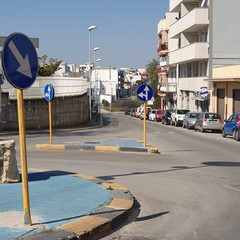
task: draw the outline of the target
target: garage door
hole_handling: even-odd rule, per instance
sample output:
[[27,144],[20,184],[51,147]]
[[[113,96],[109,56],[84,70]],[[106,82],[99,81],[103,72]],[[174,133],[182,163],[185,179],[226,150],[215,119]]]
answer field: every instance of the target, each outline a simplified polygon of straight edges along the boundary
[[217,111],[220,115],[223,120],[225,116],[224,115],[224,108],[225,102],[224,104],[225,93],[225,89],[217,89]]
[[240,113],[240,89],[234,89],[233,92],[233,112],[236,113],[236,112]]

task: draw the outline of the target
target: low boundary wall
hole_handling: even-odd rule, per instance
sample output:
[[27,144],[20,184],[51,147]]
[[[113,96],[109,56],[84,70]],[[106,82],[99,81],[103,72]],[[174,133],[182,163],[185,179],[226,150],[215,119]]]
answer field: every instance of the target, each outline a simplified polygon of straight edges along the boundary
[[[53,121],[52,125],[53,129],[56,128],[71,127],[84,125],[88,122],[89,118],[89,102],[88,98],[87,93],[80,95],[55,97],[52,103],[52,117]],[[24,99],[24,105],[25,121],[26,129],[49,129],[49,119],[48,102],[43,98],[39,99]],[[2,130],[18,130],[17,100],[10,100],[6,101],[6,98],[2,107]]]

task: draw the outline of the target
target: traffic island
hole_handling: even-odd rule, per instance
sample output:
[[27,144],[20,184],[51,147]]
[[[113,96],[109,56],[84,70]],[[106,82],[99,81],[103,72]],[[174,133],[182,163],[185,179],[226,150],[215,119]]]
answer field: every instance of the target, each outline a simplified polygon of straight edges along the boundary
[[110,182],[90,176],[81,174],[73,174],[72,176],[77,178],[86,180],[98,184],[105,189],[112,192],[113,198],[105,205],[96,209],[89,214],[55,228],[47,230],[42,231],[32,235],[21,238],[23,240],[35,240],[46,239],[51,240],[62,239],[62,240],[66,239],[77,240],[96,239],[106,234],[110,231],[114,229],[125,222],[133,212],[135,206],[135,202],[134,198],[128,189],[128,188],[117,183]]
[[36,145],[36,149],[41,150],[73,150],[88,151],[92,151],[111,152],[119,153],[122,152],[129,152],[148,153],[159,153],[157,148],[151,147],[149,146],[145,148],[143,147],[128,147],[116,146],[94,145],[90,145],[78,144],[74,143],[72,144],[61,144],[63,145],[55,144],[38,144]]

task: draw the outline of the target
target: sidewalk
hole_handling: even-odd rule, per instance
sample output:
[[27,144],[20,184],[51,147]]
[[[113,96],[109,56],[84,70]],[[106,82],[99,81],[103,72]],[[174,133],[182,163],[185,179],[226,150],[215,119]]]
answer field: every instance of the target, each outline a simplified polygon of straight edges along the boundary
[[10,184],[0,184],[1,198],[0,203],[0,240],[7,240],[20,239],[29,240],[46,239],[51,240],[60,239],[91,239],[113,229],[115,226],[124,220],[130,215],[134,205],[133,197],[126,187],[120,185],[115,183],[111,183],[88,176],[59,171],[45,171],[47,170],[38,171],[35,169],[29,172],[29,190],[30,206],[32,226],[24,225],[22,197],[22,183]]

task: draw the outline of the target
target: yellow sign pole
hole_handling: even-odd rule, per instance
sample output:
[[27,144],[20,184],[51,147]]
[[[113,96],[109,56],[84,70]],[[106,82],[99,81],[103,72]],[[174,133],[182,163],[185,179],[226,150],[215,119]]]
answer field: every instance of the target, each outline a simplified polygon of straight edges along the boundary
[[49,125],[50,139],[50,144],[52,144],[52,105],[51,101],[48,102],[49,108]]
[[144,121],[143,125],[145,126],[143,126],[144,130],[144,147],[146,147],[146,103],[144,103]]
[[24,111],[23,94],[23,90],[21,89],[17,89],[17,94],[18,114],[19,135],[20,149],[21,170],[22,172],[22,192],[23,198],[24,218],[24,224],[32,224],[31,219],[30,209],[29,198],[28,179],[27,164],[26,140],[25,129]]

